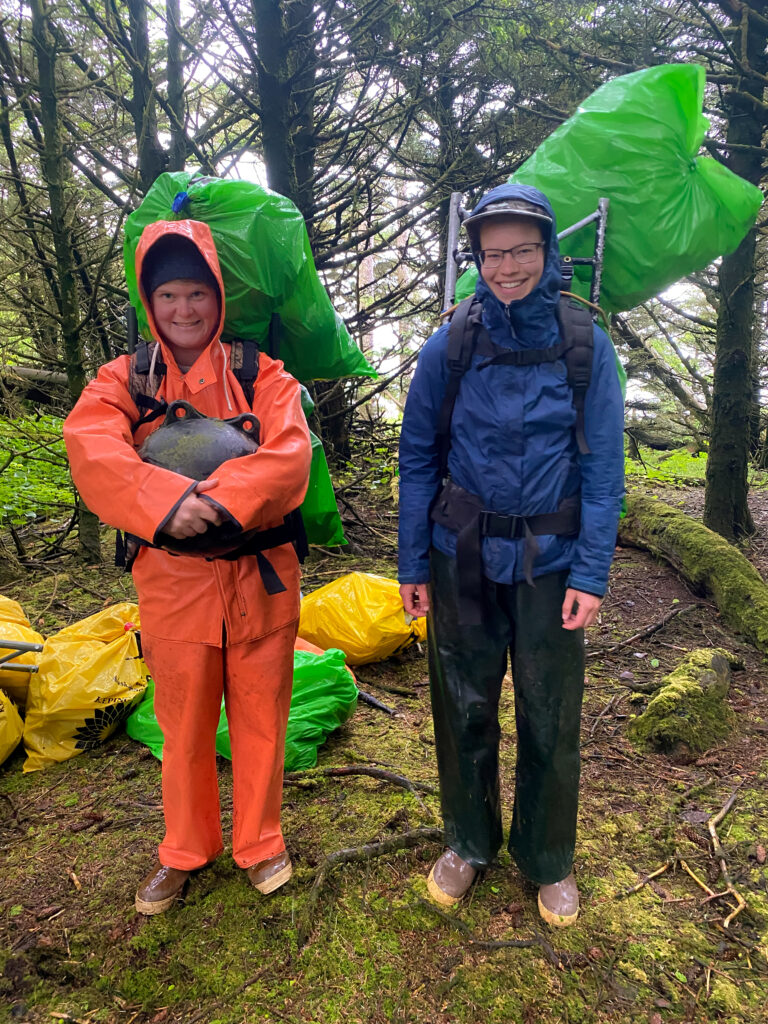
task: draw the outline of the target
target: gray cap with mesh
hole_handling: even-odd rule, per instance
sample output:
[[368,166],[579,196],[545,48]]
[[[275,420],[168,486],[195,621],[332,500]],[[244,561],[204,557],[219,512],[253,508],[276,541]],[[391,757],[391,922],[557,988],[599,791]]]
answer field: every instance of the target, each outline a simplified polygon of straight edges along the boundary
[[548,225],[552,225],[552,218],[540,207],[524,199],[506,199],[492,202],[483,207],[478,213],[471,213],[462,223],[469,233],[483,219],[494,217],[525,217],[544,222]]

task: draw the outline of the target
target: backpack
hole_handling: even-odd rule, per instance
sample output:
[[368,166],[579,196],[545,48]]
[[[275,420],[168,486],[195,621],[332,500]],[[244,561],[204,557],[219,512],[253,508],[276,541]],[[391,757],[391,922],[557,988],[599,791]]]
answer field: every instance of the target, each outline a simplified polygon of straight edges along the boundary
[[576,412],[575,434],[580,454],[589,454],[584,428],[584,410],[585,398],[591,377],[594,343],[592,318],[589,309],[581,302],[569,294],[562,293],[556,311],[561,337],[560,344],[543,349],[508,350],[494,344],[482,324],[482,302],[473,295],[461,301],[455,309],[450,322],[446,357],[449,374],[442,406],[439,414],[437,430],[441,476],[446,477],[452,414],[463,376],[470,367],[473,355],[477,351],[487,357],[478,369],[500,364],[526,366],[563,359],[566,365],[567,381],[573,393],[573,405]]

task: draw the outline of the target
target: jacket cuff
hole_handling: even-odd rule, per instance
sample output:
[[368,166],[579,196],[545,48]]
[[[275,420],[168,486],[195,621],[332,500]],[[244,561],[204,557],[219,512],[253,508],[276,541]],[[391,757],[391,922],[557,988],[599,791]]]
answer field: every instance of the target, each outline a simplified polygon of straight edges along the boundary
[[604,598],[607,589],[607,585],[601,588],[592,580],[584,580],[577,577],[569,577],[566,587],[601,598]]
[[183,501],[194,491],[198,481],[194,481],[178,499],[171,508],[156,529],[152,539],[152,544],[159,545],[159,536],[164,530],[164,528],[173,517]]
[[401,584],[408,584],[412,585],[421,584],[426,584],[431,582],[431,573],[428,567],[421,572],[417,571],[402,572],[398,573],[398,582]]

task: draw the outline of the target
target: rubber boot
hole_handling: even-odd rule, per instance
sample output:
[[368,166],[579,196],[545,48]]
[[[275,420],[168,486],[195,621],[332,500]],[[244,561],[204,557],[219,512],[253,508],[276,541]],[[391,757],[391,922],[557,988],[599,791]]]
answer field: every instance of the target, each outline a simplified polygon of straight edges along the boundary
[[433,866],[428,878],[427,887],[430,897],[441,906],[453,906],[468,892],[478,875],[478,871],[451,849],[447,849],[438,859]]
[[161,865],[160,861],[156,861],[152,869],[139,885],[135,899],[135,908],[138,913],[149,916],[162,913],[169,909],[177,898],[181,896],[192,872]]
[[292,864],[288,852],[285,850],[275,856],[252,866],[247,869],[247,875],[251,884],[264,895],[269,894],[285,884],[292,877]]
[[566,927],[573,924],[577,919],[579,911],[579,892],[572,872],[566,878],[557,883],[539,886],[538,903],[539,912],[543,920],[554,927]]

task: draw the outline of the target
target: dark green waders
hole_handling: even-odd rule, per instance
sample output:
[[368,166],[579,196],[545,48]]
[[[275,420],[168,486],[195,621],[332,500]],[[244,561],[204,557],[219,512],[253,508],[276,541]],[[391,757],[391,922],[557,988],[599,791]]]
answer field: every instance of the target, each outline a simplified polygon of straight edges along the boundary
[[571,872],[575,842],[580,766],[580,723],[584,681],[584,630],[563,630],[561,612],[568,572],[536,577],[534,588],[526,583],[499,586],[484,578],[484,620],[481,626],[458,625],[458,579],[456,561],[433,549],[429,642],[429,670],[442,808],[448,847],[479,870],[489,866],[502,842],[498,765],[499,738],[498,707],[509,648],[514,684],[517,733],[517,759],[514,810],[508,849],[523,874],[538,885],[559,882]]

